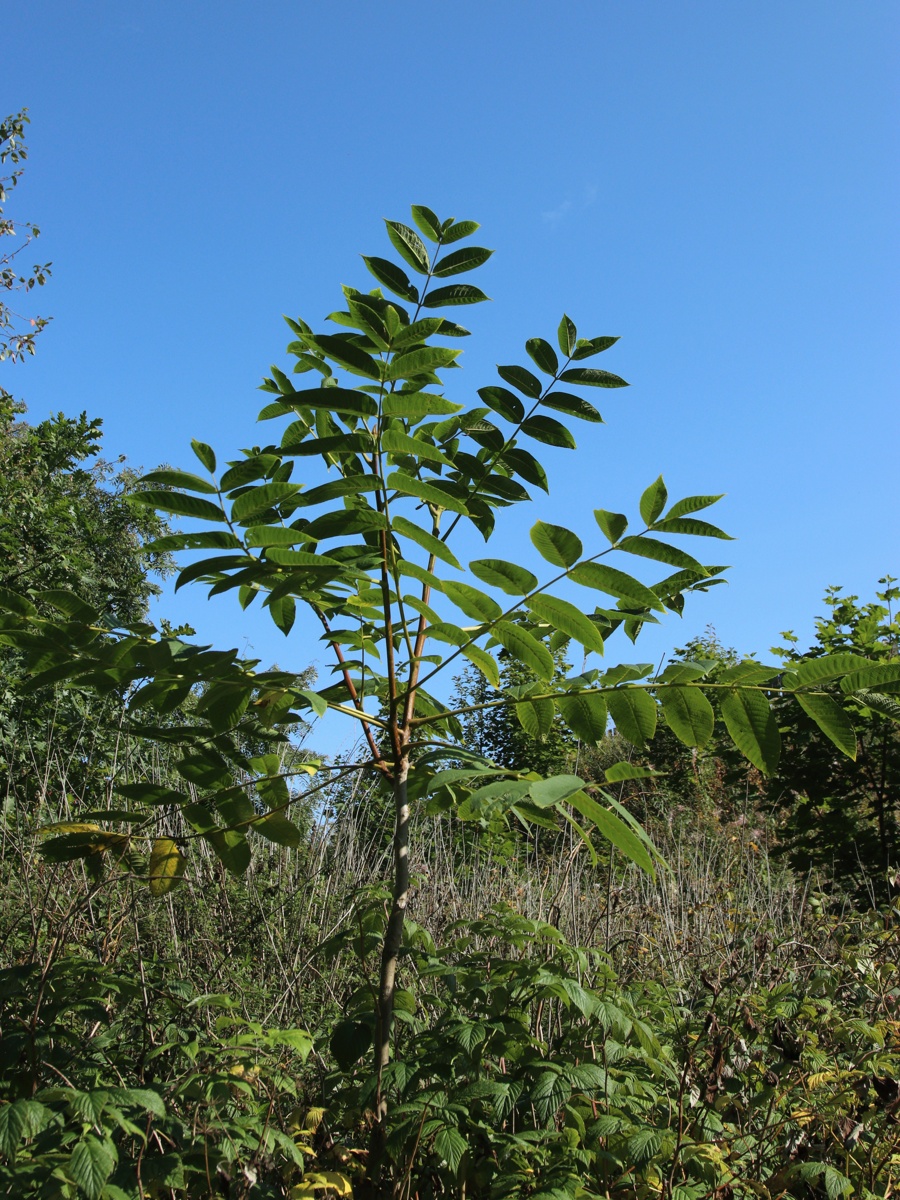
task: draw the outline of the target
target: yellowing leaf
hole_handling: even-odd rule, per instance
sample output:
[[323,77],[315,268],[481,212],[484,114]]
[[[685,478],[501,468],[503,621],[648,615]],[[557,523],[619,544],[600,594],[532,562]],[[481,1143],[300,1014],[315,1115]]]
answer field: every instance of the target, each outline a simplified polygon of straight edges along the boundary
[[180,882],[186,868],[186,859],[175,842],[170,838],[157,838],[153,844],[149,861],[149,889],[152,896],[161,896],[167,894]]

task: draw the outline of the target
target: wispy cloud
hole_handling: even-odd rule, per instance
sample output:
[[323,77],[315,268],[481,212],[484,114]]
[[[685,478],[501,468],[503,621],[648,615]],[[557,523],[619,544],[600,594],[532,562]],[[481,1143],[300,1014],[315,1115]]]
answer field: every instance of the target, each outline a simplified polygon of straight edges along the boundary
[[546,211],[541,214],[543,222],[554,224],[561,220],[572,208],[572,202],[566,198],[562,203],[552,210]]
[[599,187],[594,184],[588,184],[582,190],[577,205],[571,198],[567,198],[554,208],[541,213],[541,218],[543,222],[553,225],[557,224],[577,208],[584,209],[594,204],[599,194]]

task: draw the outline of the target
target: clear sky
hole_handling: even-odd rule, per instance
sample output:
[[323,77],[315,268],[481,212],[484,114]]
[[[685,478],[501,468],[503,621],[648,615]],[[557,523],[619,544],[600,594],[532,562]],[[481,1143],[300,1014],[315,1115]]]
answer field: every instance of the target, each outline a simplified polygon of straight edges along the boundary
[[[639,492],[662,471],[673,495],[723,491],[729,496],[709,514],[740,540],[707,550],[706,560],[732,562],[731,585],[713,590],[620,657],[651,661],[712,623],[725,644],[762,655],[786,627],[807,638],[828,583],[871,598],[880,575],[900,572],[897,502],[898,457],[900,8],[894,0],[759,0],[755,4],[702,0],[368,2],[108,0],[37,0],[7,25],[0,108],[31,110],[29,170],[7,214],[41,225],[40,257],[54,260],[54,277],[38,300],[54,320],[28,365],[2,368],[4,386],[28,401],[32,417],[86,409],[106,422],[106,454],[149,469],[161,462],[191,467],[190,437],[211,441],[221,455],[264,439],[253,421],[264,398],[254,389],[272,361],[286,366],[284,313],[301,315],[317,328],[340,301],[339,284],[370,285],[358,253],[390,254],[380,218],[407,219],[410,202],[483,224],[478,240],[497,251],[477,280],[494,302],[463,311],[473,333],[448,395],[468,401],[503,362],[523,362],[526,337],[551,337],[564,309],[586,335],[621,335],[602,363],[632,382],[628,390],[592,393],[608,424],[582,427],[578,453],[547,449],[552,493],[501,522],[490,553],[524,559],[528,526],[538,517],[566,524],[593,540],[593,507],[635,512]],[[288,649],[275,629],[242,616],[229,596],[209,603],[197,586],[162,608],[218,644],[251,645],[257,656],[289,668],[320,660],[320,646],[301,628]]]

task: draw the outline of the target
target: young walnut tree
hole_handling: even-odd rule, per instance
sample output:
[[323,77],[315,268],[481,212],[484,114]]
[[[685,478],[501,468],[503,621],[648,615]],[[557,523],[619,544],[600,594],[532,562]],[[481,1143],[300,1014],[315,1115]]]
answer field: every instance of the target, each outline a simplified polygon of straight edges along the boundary
[[[373,1108],[382,1123],[387,1113],[386,1065],[390,1061],[397,967],[410,888],[410,807],[484,823],[510,816],[525,824],[567,820],[588,844],[598,835],[649,872],[659,858],[640,826],[609,794],[573,775],[541,776],[475,757],[463,744],[460,716],[440,698],[464,658],[498,691],[479,707],[512,706],[526,732],[540,738],[558,715],[579,739],[593,744],[603,737],[609,721],[636,747],[649,742],[660,718],[687,746],[702,747],[714,733],[714,711],[705,692],[716,688],[723,722],[738,749],[763,772],[775,768],[780,737],[768,696],[789,693],[843,752],[853,757],[857,742],[843,710],[821,687],[838,679],[862,704],[896,670],[847,652],[790,665],[732,664],[707,678],[713,662],[679,662],[656,674],[649,664],[606,666],[601,660],[608,637],[621,627],[632,640],[666,608],[680,613],[687,593],[719,584],[724,567],[704,564],[682,548],[681,539],[728,537],[699,516],[720,497],[695,495],[670,504],[662,477],[642,492],[635,526],[623,514],[596,508],[596,536],[587,547],[569,528],[537,520],[529,537],[547,567],[540,578],[510,556],[459,561],[456,533],[467,522],[489,543],[503,510],[548,489],[540,446],[576,449],[573,428],[602,421],[587,392],[627,386],[620,376],[594,364],[618,339],[580,336],[567,315],[560,322],[555,344],[538,336],[525,342],[529,363],[499,366],[499,381],[478,388],[476,402],[447,396],[443,376],[458,365],[459,342],[470,334],[452,317],[488,297],[464,277],[484,264],[492,252],[467,241],[480,227],[473,221],[440,220],[429,208],[413,206],[413,225],[385,222],[397,260],[363,257],[379,286],[370,292],[344,287],[344,308],[331,314],[329,333],[291,319],[293,374],[274,368],[262,387],[272,396],[259,415],[270,439],[220,470],[210,445],[192,442],[203,472],[152,471],[134,501],[195,521],[196,528],[158,540],[156,551],[204,551],[180,572],[178,585],[201,580],[213,595],[232,591],[242,608],[259,603],[286,636],[293,631],[298,605],[312,616],[334,660],[334,680],[313,692],[297,673],[258,670],[234,651],[215,652],[144,624],[111,629],[71,594],[5,595],[2,638],[28,654],[36,685],[65,680],[72,686],[122,690],[133,733],[178,744],[183,791],[138,781],[117,785],[124,810],[86,813],[80,821],[50,829],[46,857],[117,861],[144,875],[153,894],[163,895],[183,877],[193,838],[204,838],[231,872],[247,869],[252,837],[297,846],[302,835],[290,819],[292,773],[315,773],[305,796],[344,773],[375,772],[393,792],[393,897],[383,934],[374,1028]],[[364,749],[357,763],[303,763],[286,772],[275,749],[292,721],[331,709],[358,724]],[[185,838],[155,837],[147,866],[133,856],[139,844],[173,808],[183,816]],[[555,662],[569,641],[596,664],[560,679]],[[172,713],[191,694],[198,698],[192,724],[155,723],[154,713]],[[500,654],[518,663],[527,682],[501,690]],[[658,582],[642,583],[626,569],[632,559],[657,566]],[[622,762],[606,772],[609,783],[643,773]],[[250,757],[241,747],[263,741],[273,751]]]

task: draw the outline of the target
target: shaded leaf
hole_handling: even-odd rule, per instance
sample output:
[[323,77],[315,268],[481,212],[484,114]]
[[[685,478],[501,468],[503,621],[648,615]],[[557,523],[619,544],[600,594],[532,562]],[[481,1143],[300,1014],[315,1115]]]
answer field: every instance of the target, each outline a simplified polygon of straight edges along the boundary
[[712,735],[715,721],[713,708],[706,696],[696,687],[673,687],[659,689],[658,697],[667,722],[673,733],[688,747],[703,747]]
[[149,489],[149,490],[133,492],[128,497],[130,502],[178,515],[199,519],[224,523],[226,518],[221,508],[209,501],[195,496],[174,492]]
[[857,738],[851,722],[843,709],[829,696],[821,693],[796,693],[796,699],[802,708],[824,734],[848,757],[855,760],[857,755]]
[[556,705],[565,723],[579,739],[589,744],[595,744],[602,740],[606,732],[608,712],[606,701],[603,695],[598,693],[570,693],[558,695],[555,699]]
[[452,284],[427,293],[422,303],[425,308],[435,308],[443,306],[456,306],[470,304],[488,300],[488,296],[480,289],[469,284]]
[[384,286],[392,292],[413,303],[418,301],[418,293],[402,269],[391,262],[380,257],[362,256],[364,263],[372,275]]
[[606,697],[609,710],[618,732],[638,748],[642,748],[654,735],[657,722],[657,706],[653,699],[645,690],[638,688],[621,688],[607,693]]
[[555,376],[558,370],[559,365],[557,356],[551,345],[546,340],[539,338],[530,338],[526,343],[526,351],[539,368],[550,376]]
[[743,689],[723,692],[720,699],[721,712],[730,736],[735,745],[751,763],[766,774],[771,774],[777,765],[780,754],[781,739],[777,724],[767,698],[760,691]]
[[616,388],[629,386],[627,382],[616,374],[596,368],[572,368],[563,372],[560,378],[563,382],[608,388]]
[[566,392],[552,392],[542,398],[541,403],[545,406],[568,415],[594,423],[603,423],[603,418],[597,409],[587,401],[580,397]]
[[537,414],[526,419],[521,426],[522,432],[527,435],[542,443],[568,449],[577,449],[577,444],[573,436],[567,428],[555,419]]

